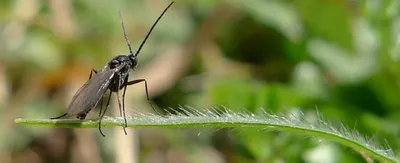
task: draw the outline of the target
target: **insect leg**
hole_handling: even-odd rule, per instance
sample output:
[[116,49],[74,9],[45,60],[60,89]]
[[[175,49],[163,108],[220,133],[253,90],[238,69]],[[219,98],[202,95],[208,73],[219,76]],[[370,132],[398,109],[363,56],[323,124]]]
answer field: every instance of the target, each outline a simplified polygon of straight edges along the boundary
[[148,92],[148,88],[146,79],[135,79],[137,80],[130,81],[125,84],[128,85],[132,85],[142,82],[146,83],[145,84],[145,88],[147,100],[150,105],[155,112],[160,115],[160,113],[155,109],[150,100]]
[[[121,102],[121,98],[119,93],[118,91],[116,92],[117,96],[119,105],[120,112],[120,116],[122,116],[122,112],[124,113],[123,116],[124,114],[124,118],[125,126],[124,124],[123,129],[126,136],[127,134],[126,129],[127,123],[126,119],[125,114],[124,104]],[[119,88],[119,83],[118,86],[117,88]],[[126,85],[125,86],[126,88]]]
[[[125,95],[127,86],[125,83],[122,99],[122,104],[123,108],[122,106],[123,115],[125,123],[125,129],[127,127],[127,123],[125,111]],[[128,76],[125,78],[128,79]]]
[[106,107],[100,117],[98,125],[98,128],[102,136],[105,137],[105,136],[102,131],[101,128],[101,122],[104,116],[106,111],[110,104],[112,90],[111,92],[110,90],[110,94],[107,102]]
[[98,71],[92,68],[90,73],[89,80],[91,79],[93,71],[96,75],[98,72]]
[[104,98],[104,94],[100,100],[100,105],[99,118],[101,115],[102,109]]
[[57,117],[51,118],[49,119],[58,119],[63,117],[67,115],[67,113],[65,113],[62,115]]

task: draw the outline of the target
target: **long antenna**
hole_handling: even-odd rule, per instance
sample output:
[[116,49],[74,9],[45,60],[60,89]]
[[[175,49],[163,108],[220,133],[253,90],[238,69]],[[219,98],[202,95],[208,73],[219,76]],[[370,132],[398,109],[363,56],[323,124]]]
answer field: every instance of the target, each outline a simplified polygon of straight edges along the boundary
[[137,51],[134,55],[133,54],[130,43],[128,39],[126,31],[124,25],[124,21],[123,21],[121,12],[119,9],[119,15],[120,17],[123,30],[125,39],[129,49],[130,53],[130,55],[137,56],[140,52],[143,46],[147,40],[154,28],[165,13],[170,7],[174,2],[173,0],[164,10],[160,16],[157,19],[150,29],[145,38],[140,45]]
[[130,55],[133,55],[132,49],[130,43],[125,29],[124,22],[122,16],[121,10],[118,10],[119,15],[121,22],[122,27],[125,39],[130,52]]

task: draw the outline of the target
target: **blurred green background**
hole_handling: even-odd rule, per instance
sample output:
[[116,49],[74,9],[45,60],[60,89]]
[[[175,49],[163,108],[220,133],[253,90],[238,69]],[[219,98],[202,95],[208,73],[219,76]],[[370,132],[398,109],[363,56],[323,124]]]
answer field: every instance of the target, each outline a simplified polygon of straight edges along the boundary
[[[177,0],[160,22],[140,54],[138,68],[131,72],[131,78],[146,78],[149,84],[149,92],[153,103],[160,110],[188,105],[200,109],[218,106],[224,106],[235,111],[247,111],[262,115],[263,110],[276,114],[303,113],[306,118],[314,120],[317,111],[336,126],[343,124],[381,142],[387,142],[398,156],[400,145],[400,43],[398,38],[400,30],[400,0],[219,0]],[[155,20],[168,4],[168,0],[104,1],[91,0],[81,1],[55,0],[51,1],[35,0],[0,0],[0,159],[2,163],[81,162],[135,162],[154,163],[158,162],[189,163],[296,162],[366,162],[360,154],[346,147],[327,141],[295,135],[290,133],[241,128],[235,129],[131,129],[125,137],[121,128],[104,128],[107,137],[102,138],[97,129],[57,129],[16,125],[13,120],[18,117],[31,118],[50,118],[64,113],[74,93],[88,79],[91,68],[99,69],[114,56],[128,53],[117,11],[121,9],[130,41],[135,50]],[[145,100],[144,84],[139,84],[129,88],[126,99],[128,114],[135,112],[153,112]],[[119,116],[116,103],[107,112],[107,116]],[[98,108],[89,113],[88,118],[97,118]]]

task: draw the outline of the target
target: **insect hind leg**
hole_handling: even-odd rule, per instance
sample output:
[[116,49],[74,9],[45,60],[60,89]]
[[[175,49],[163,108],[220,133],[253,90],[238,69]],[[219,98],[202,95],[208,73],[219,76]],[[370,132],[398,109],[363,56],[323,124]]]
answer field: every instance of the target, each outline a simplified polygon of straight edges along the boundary
[[101,117],[101,116],[103,105],[104,97],[106,96],[103,95],[100,100],[100,106],[99,117]]
[[98,72],[98,71],[92,68],[90,73],[89,80],[92,78],[93,71],[96,75]]
[[110,91],[110,94],[108,100],[106,104],[106,106],[103,112],[101,113],[100,111],[100,118],[98,123],[98,127],[100,134],[104,137],[105,137],[105,133],[104,135],[101,129],[101,122],[104,116],[106,111],[108,108],[110,104],[111,96],[112,91]]
[[51,118],[49,119],[59,119],[66,116],[68,113],[64,113],[64,114],[57,117]]

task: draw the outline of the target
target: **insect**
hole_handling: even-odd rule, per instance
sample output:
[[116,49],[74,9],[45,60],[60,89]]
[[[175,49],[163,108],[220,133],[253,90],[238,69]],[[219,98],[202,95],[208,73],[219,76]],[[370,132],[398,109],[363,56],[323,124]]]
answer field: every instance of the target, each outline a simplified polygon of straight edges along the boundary
[[[136,68],[138,61],[138,55],[156,25],[165,13],[174,2],[172,1],[164,10],[152,26],[137,50],[135,54],[133,54],[127,35],[121,13],[119,10],[119,16],[120,18],[125,40],[129,49],[129,55],[120,55],[115,57],[105,65],[101,71],[99,71],[92,69],[90,73],[89,79],[74,95],[66,113],[60,116],[52,118],[50,119],[58,119],[67,116],[75,116],[81,120],[85,119],[87,115],[91,110],[94,107],[101,101],[101,105],[99,115],[100,118],[98,124],[98,128],[102,136],[105,137],[101,129],[101,123],[106,111],[109,106],[112,92],[117,94],[120,112],[120,116],[123,116],[124,120],[124,133],[127,134],[126,130],[127,122],[125,112],[125,95],[127,87],[144,81],[147,100],[154,111],[156,111],[149,99],[147,81],[144,79],[139,79],[128,81],[130,70]],[[107,100],[105,109],[102,112],[102,98],[107,90],[111,90]],[[119,91],[123,89],[122,100]],[[96,73],[92,78],[93,72]]]

